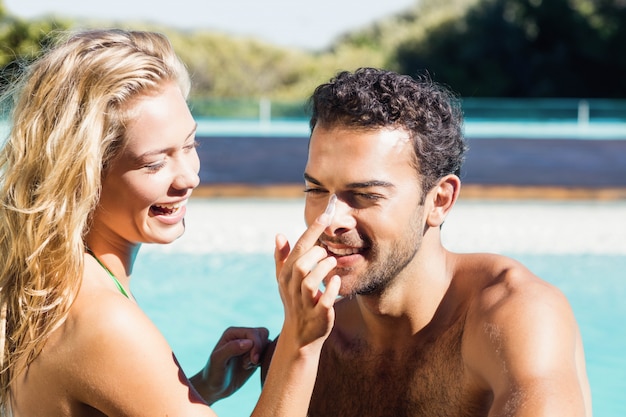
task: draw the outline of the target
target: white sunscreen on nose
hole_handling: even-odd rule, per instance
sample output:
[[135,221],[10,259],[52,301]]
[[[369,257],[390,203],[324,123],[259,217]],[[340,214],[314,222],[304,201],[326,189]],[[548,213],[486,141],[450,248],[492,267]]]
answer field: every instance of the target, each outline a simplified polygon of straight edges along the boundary
[[328,204],[325,210],[325,214],[327,214],[329,218],[328,222],[331,223],[334,216],[335,212],[337,197],[334,193],[330,197]]

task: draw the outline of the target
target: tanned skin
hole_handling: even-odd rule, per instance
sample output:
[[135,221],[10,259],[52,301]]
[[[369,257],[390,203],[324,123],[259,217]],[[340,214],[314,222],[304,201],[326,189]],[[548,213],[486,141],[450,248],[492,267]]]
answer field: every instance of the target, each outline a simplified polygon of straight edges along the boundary
[[[305,175],[307,193],[304,218],[309,222],[322,212],[330,194],[338,197],[335,217],[318,242],[338,259],[334,272],[342,278],[340,298],[335,305],[335,325],[323,348],[316,382],[309,410],[310,417],[488,416],[492,417],[591,416],[591,400],[580,333],[570,306],[560,291],[536,276],[517,261],[495,254],[461,254],[448,251],[441,243],[440,229],[460,193],[460,180],[455,174],[443,177],[421,198],[423,190],[412,159],[408,132],[401,129],[357,129],[341,125],[329,127],[317,124],[312,133]],[[266,368],[271,358],[271,348],[264,358]]]

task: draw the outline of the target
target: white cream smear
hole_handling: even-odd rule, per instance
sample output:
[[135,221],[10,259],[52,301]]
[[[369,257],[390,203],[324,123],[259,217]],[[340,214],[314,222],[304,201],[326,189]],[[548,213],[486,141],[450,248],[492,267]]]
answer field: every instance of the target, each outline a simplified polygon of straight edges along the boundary
[[[338,248],[329,247],[328,245],[324,244],[324,247],[331,253],[338,256],[343,256],[355,254],[359,252],[361,248],[354,247]],[[330,224],[332,221],[335,213],[337,197],[334,193],[330,197],[328,204],[325,210],[325,212],[329,217],[328,223]]]
[[327,206],[325,210],[325,215],[326,213],[329,217],[329,221],[328,219],[329,225],[332,221],[335,213],[337,198],[336,194],[332,194],[329,199],[328,205]]

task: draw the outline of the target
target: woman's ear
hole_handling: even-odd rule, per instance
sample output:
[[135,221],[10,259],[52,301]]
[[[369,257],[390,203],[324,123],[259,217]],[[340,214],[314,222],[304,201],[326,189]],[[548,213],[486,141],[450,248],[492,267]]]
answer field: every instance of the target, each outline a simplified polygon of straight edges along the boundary
[[429,193],[428,198],[432,203],[426,219],[428,226],[433,227],[440,227],[443,223],[448,213],[455,203],[459,195],[461,184],[459,177],[455,175],[451,174],[440,179],[433,189]]

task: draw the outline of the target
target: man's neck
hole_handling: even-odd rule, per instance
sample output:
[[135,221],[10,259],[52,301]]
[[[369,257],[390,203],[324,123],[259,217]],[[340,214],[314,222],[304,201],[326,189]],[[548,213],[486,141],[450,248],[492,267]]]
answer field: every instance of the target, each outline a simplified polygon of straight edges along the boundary
[[405,338],[411,338],[431,323],[449,290],[452,279],[451,269],[448,265],[446,251],[442,250],[434,254],[429,254],[427,263],[416,259],[415,264],[404,270],[382,294],[372,295],[357,295],[355,299],[363,323],[365,336],[373,346],[377,346],[383,349],[387,346],[402,345],[401,341]]

